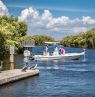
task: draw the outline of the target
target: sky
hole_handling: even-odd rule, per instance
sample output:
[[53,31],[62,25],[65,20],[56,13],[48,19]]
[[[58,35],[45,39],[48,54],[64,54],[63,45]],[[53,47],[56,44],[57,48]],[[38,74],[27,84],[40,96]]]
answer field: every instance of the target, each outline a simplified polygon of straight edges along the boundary
[[48,35],[53,37],[57,40],[59,40],[69,35],[75,35],[85,31],[91,28],[95,28],[95,0],[0,0],[0,8],[2,8],[2,10],[0,10],[0,15],[8,15],[17,16],[19,20],[19,21],[23,21],[27,23],[28,25],[28,34],[31,35]]

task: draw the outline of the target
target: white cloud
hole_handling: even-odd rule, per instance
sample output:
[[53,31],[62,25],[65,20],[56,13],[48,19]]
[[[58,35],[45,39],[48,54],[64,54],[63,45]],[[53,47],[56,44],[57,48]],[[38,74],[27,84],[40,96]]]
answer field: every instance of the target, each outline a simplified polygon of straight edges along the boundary
[[52,15],[49,10],[44,10],[44,11],[41,18],[42,18],[42,20],[48,19],[49,20],[53,19],[52,18]]
[[0,16],[4,16],[4,15],[8,16],[9,14],[8,9],[4,3],[0,0]]
[[39,13],[35,8],[34,10],[31,6],[30,8],[26,9],[21,12],[21,16],[19,18],[20,21],[32,22],[32,20],[38,19],[39,15]]
[[27,22],[29,26],[28,33],[30,35],[41,34],[54,36],[55,38],[57,37],[59,38],[60,36],[60,39],[67,35],[78,34],[78,33],[86,31],[89,28],[94,27],[95,23],[95,19],[94,19],[89,16],[83,16],[80,20],[79,18],[71,19],[69,17],[65,16],[57,17],[58,18],[53,17],[52,13],[48,10],[44,10],[42,14],[40,14],[38,10],[34,9],[31,7],[27,9],[24,9],[21,13],[21,15],[19,17],[19,21],[23,21]]
[[92,25],[95,24],[95,19],[93,19],[89,16],[85,17],[84,15],[83,17],[83,23],[86,24]]

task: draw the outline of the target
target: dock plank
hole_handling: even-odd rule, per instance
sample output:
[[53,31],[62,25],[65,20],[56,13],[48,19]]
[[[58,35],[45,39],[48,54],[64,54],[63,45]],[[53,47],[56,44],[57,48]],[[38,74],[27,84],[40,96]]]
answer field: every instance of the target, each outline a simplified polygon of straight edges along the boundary
[[15,69],[11,70],[3,71],[0,73],[0,85],[2,85],[7,83],[12,82],[25,78],[32,76],[37,75],[39,74],[39,70],[38,69],[32,70],[26,70],[26,72],[22,72],[21,69]]

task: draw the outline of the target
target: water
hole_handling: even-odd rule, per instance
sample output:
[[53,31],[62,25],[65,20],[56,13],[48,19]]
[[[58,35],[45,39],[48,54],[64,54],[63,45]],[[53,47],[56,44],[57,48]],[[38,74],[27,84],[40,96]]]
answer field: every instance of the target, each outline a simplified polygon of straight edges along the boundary
[[[83,57],[79,60],[66,61],[64,62],[63,60],[45,61],[37,61],[39,70],[40,68],[40,72],[39,76],[37,76],[26,79],[13,83],[6,85],[0,87],[0,97],[95,97],[95,50],[86,49],[86,61],[83,61]],[[16,58],[16,63],[17,63],[16,67],[19,68],[21,68],[23,65],[23,57],[24,56],[20,55]],[[42,53],[43,47],[37,47],[32,49],[33,53],[34,54],[38,54]],[[83,51],[83,49],[71,48],[64,48],[69,52],[79,52]],[[52,53],[53,48],[54,47],[49,47],[49,51],[50,49]],[[34,62],[30,61],[30,64]]]

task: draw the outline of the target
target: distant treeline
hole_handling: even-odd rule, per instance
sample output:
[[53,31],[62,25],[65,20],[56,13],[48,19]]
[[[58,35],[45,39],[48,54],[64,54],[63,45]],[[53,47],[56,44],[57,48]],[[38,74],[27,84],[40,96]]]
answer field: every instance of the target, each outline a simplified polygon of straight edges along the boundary
[[89,29],[89,30],[83,33],[83,32],[78,35],[74,36],[68,36],[64,38],[60,41],[61,44],[68,47],[76,47],[89,48],[95,48],[95,29]]

